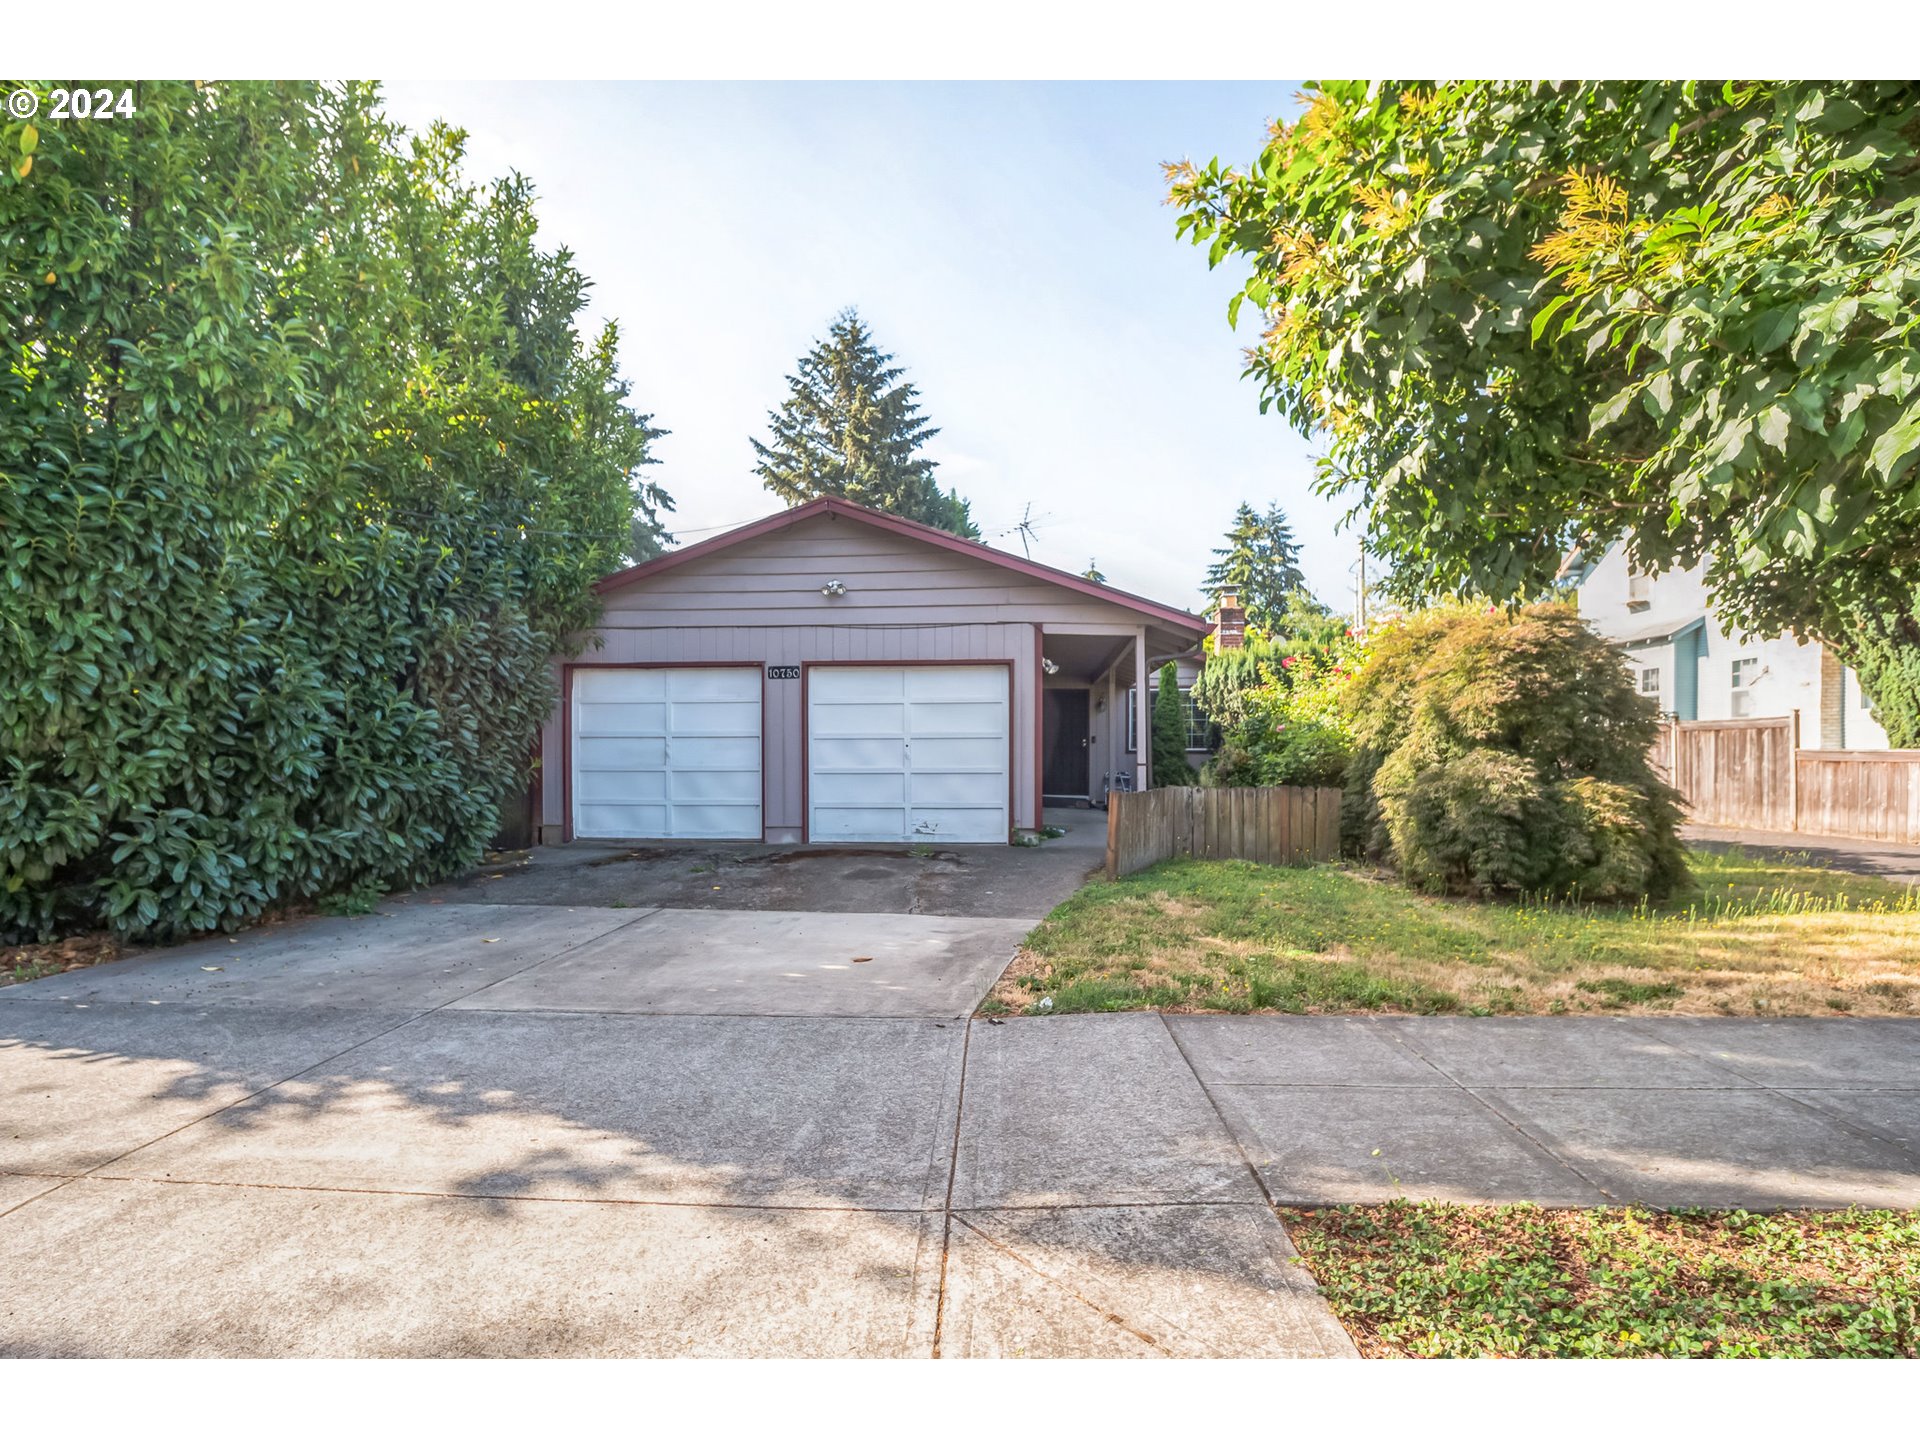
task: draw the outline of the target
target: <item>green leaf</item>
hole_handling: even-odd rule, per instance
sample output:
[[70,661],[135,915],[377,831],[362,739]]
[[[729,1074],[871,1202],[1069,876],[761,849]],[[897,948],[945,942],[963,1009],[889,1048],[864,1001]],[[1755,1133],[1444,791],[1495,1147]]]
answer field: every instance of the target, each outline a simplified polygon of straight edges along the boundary
[[1792,427],[1791,417],[1783,406],[1775,404],[1762,411],[1755,425],[1755,431],[1763,443],[1770,445],[1784,454],[1786,450],[1786,443]]
[[1753,345],[1756,353],[1765,354],[1786,343],[1796,331],[1800,320],[1800,306],[1786,305],[1762,313],[1755,321]]
[[36,126],[30,123],[25,125],[20,133],[18,141],[18,148],[23,155],[30,155],[36,152],[39,136],[39,132]]
[[1920,402],[1914,402],[1902,416],[1877,438],[1869,454],[1869,465],[1880,472],[1889,484],[1893,484],[1914,460],[1916,450],[1920,450]]
[[1531,326],[1531,340],[1537,343],[1547,325],[1555,314],[1572,302],[1572,296],[1563,294],[1554,298],[1536,314]]
[[1589,420],[1589,435],[1596,435],[1617,421],[1625,412],[1642,387],[1641,381],[1627,386],[1605,401],[1597,403],[1591,410]]

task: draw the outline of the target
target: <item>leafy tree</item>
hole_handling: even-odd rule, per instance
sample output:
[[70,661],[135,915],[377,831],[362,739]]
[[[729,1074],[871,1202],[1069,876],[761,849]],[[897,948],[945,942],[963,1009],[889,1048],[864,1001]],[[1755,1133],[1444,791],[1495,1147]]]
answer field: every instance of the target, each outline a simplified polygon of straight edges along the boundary
[[1352,740],[1342,824],[1350,845],[1396,864],[1408,881],[1424,888],[1477,894],[1542,892],[1596,900],[1665,896],[1686,879],[1677,798],[1653,773],[1647,756],[1659,726],[1653,703],[1639,695],[1613,647],[1563,605],[1545,604],[1510,612],[1497,607],[1448,606],[1385,625],[1369,637],[1370,654],[1340,695],[1340,708]]
[[1,125],[0,230],[0,311],[11,359],[0,371],[0,939],[97,926],[158,938],[242,922],[268,906],[343,890],[412,885],[473,863],[497,827],[499,796],[527,783],[532,737],[551,704],[550,657],[596,618],[592,586],[667,497],[638,479],[654,429],[628,406],[612,327],[588,341],[575,330],[587,283],[567,256],[537,250],[531,189],[518,177],[478,190],[459,180],[463,136],[440,127],[409,142],[381,116],[373,86],[141,83],[135,116],[87,126]]
[[1242,502],[1225,537],[1227,544],[1212,551],[1217,558],[1207,572],[1204,583],[1211,604],[1220,589],[1231,587],[1239,591],[1239,601],[1251,624],[1270,629],[1276,619],[1287,609],[1292,593],[1305,588],[1305,580],[1298,564],[1298,546],[1283,510],[1276,504],[1270,505],[1264,515]]
[[1289,689],[1308,677],[1322,677],[1344,667],[1352,641],[1344,621],[1302,588],[1288,594],[1286,609],[1275,619],[1271,632],[1251,627],[1242,646],[1210,653],[1191,691],[1200,710],[1223,729],[1231,730],[1246,721],[1248,703],[1254,692],[1268,688]]
[[1920,87],[1912,82],[1316,84],[1299,121],[1278,126],[1251,168],[1169,166],[1180,229],[1210,254],[1252,262],[1229,319],[1251,303],[1264,323],[1247,365],[1268,405],[1327,442],[1321,487],[1352,497],[1403,598],[1475,592],[1501,600],[1544,593],[1565,550],[1624,539],[1637,566],[1655,572],[1707,558],[1717,608],[1756,634],[1792,627],[1857,663],[1896,737],[1920,744],[1920,522],[1920,344]]
[[1158,673],[1152,713],[1152,731],[1150,743],[1150,784],[1155,787],[1193,785],[1198,777],[1186,759],[1187,723],[1186,708],[1178,687],[1178,671],[1175,663],[1169,660]]
[[767,488],[791,506],[830,494],[974,539],[980,536],[968,503],[952,490],[941,490],[933,475],[937,464],[917,452],[938,431],[923,418],[916,387],[900,378],[905,370],[878,348],[857,312],[849,308],[834,320],[828,336],[803,357],[789,381],[791,392],[778,410],[769,412],[773,443],[752,442],[760,461],[755,470]]

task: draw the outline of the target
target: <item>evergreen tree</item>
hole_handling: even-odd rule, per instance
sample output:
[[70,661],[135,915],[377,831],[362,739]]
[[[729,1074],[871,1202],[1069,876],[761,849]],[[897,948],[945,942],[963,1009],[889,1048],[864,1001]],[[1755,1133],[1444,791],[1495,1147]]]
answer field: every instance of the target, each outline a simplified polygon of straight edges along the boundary
[[1186,708],[1178,689],[1178,671],[1174,662],[1168,661],[1159,672],[1152,713],[1152,730],[1150,754],[1150,782],[1153,787],[1193,785],[1197,778],[1186,758],[1187,723]]
[[836,317],[828,336],[800,360],[797,372],[789,377],[791,393],[778,410],[770,412],[772,443],[752,442],[760,462],[754,469],[768,489],[792,506],[829,494],[971,538],[980,536],[968,503],[953,490],[942,490],[934,477],[935,463],[917,452],[938,431],[922,416],[916,387],[900,379],[905,371],[877,346],[855,310],[849,308]]
[[1287,610],[1291,594],[1306,585],[1298,563],[1299,548],[1284,512],[1276,502],[1262,515],[1244,502],[1237,509],[1233,525],[1225,536],[1227,544],[1213,551],[1217,558],[1206,574],[1205,585],[1211,606],[1220,589],[1235,588],[1250,623],[1269,630]]

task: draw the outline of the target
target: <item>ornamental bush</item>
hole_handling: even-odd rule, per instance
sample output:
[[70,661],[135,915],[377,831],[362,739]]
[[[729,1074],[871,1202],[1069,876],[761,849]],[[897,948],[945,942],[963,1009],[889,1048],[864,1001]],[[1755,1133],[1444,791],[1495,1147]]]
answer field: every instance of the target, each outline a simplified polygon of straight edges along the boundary
[[1340,704],[1340,691],[1350,656],[1344,651],[1333,658],[1319,659],[1307,654],[1283,654],[1265,668],[1266,682],[1237,692],[1231,703],[1238,720],[1225,733],[1220,747],[1203,772],[1203,783],[1216,786],[1342,786],[1352,742]]
[[1396,865],[1408,882],[1428,890],[1470,894],[1541,893],[1595,900],[1665,896],[1686,879],[1676,795],[1655,777],[1647,756],[1658,726],[1654,706],[1636,692],[1616,651],[1562,604],[1507,610],[1450,607],[1422,613],[1371,635],[1371,653],[1342,698],[1353,736],[1344,819],[1350,846]]
[[1177,665],[1169,660],[1159,669],[1151,714],[1152,728],[1150,744],[1150,782],[1153,787],[1194,785],[1198,777],[1186,758],[1187,723],[1184,699],[1179,691]]
[[530,188],[518,177],[478,191],[459,180],[462,136],[440,128],[409,142],[382,118],[370,86],[140,83],[135,116],[90,126],[0,125],[0,301],[10,353],[0,393],[0,941],[101,926],[148,939],[237,926],[269,906],[344,890],[421,884],[473,863],[496,828],[499,798],[527,783],[533,733],[550,705],[549,657],[595,618],[592,585],[668,501],[635,477],[654,431],[626,405],[611,328],[589,344],[575,330],[587,283],[566,256],[537,250]]

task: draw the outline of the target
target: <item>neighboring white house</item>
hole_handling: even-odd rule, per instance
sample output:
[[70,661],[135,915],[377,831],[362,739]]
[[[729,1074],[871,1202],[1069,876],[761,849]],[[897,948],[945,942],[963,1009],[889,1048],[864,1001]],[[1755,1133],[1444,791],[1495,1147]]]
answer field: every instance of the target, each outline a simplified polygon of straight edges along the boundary
[[1800,744],[1807,749],[1885,750],[1889,739],[1863,696],[1856,673],[1816,643],[1804,643],[1789,633],[1773,639],[1757,639],[1724,625],[1712,611],[1701,566],[1653,576],[1631,570],[1624,548],[1616,543],[1588,569],[1578,586],[1578,612],[1595,630],[1619,643],[1643,693],[1681,721],[1801,716]]

